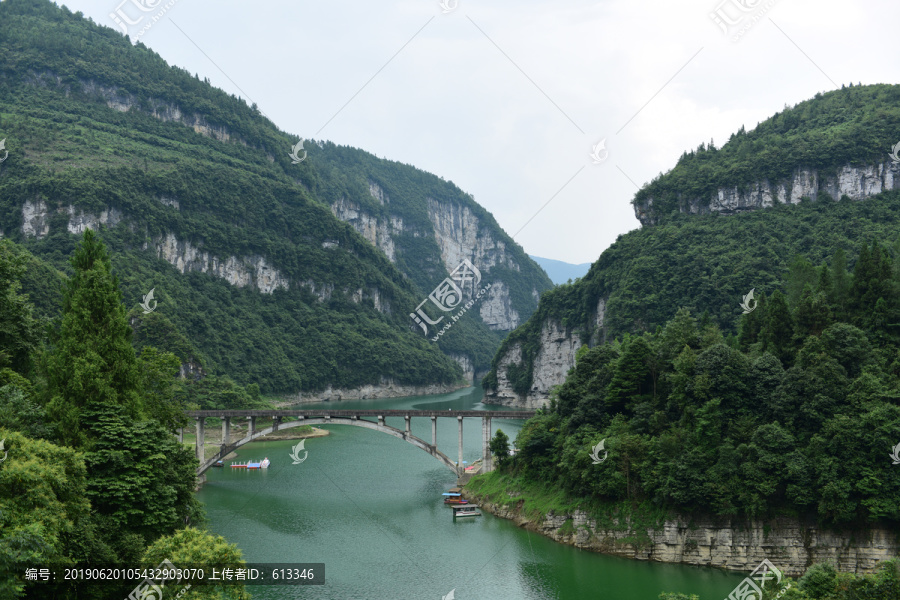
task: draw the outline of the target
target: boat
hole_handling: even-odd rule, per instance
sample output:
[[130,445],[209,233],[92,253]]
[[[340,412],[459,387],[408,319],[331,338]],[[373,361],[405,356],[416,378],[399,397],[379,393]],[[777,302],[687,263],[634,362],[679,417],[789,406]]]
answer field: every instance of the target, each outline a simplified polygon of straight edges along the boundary
[[481,516],[480,512],[476,510],[479,507],[476,505],[458,505],[456,506],[452,506],[453,514],[454,519],[458,517],[470,517]]
[[460,488],[455,487],[446,492],[441,495],[445,496],[444,503],[448,505],[454,505],[467,504],[468,502],[467,500],[461,497]]
[[270,460],[266,457],[260,464],[260,468],[263,469],[267,469],[270,464]]
[[230,466],[232,468],[247,468],[247,464],[237,463],[231,463]]
[[260,462],[248,462],[246,466],[247,470],[254,469],[259,469],[261,464]]
[[216,467],[220,467],[218,468],[224,467],[224,463],[223,460],[218,460],[211,466]]

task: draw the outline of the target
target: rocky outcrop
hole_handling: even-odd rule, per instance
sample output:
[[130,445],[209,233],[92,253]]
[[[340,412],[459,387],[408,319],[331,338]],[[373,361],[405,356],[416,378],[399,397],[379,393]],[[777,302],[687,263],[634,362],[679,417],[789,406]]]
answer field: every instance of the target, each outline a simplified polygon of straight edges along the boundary
[[86,229],[98,230],[101,224],[109,227],[113,227],[123,220],[123,216],[121,212],[114,208],[110,208],[102,210],[99,215],[85,213],[71,205],[66,208],[70,218],[67,227],[69,233],[82,235]]
[[[709,198],[688,198],[678,195],[678,201],[681,212],[693,214],[707,214],[715,212],[728,215],[744,211],[769,207],[777,202],[796,204],[804,197],[816,202],[824,193],[837,200],[844,196],[856,201],[865,199],[882,192],[900,188],[900,164],[891,162],[859,166],[844,165],[834,173],[822,173],[816,170],[802,167],[796,169],[789,179],[774,182],[767,179],[750,184],[720,189]],[[634,206],[636,216],[644,226],[657,224],[660,216],[653,210],[653,199],[649,198]]]
[[283,396],[284,401],[292,403],[332,402],[355,399],[374,399],[439,394],[448,393],[467,386],[469,384],[440,384],[416,385],[396,384],[391,379],[383,378],[381,383],[361,386],[356,388],[334,388],[330,386],[321,391],[305,392]]
[[157,255],[171,264],[181,273],[197,271],[214,275],[221,278],[238,287],[254,286],[262,293],[270,294],[277,289],[289,289],[288,280],[276,269],[268,265],[264,257],[256,255],[242,257],[230,256],[224,259],[213,255],[206,251],[196,247],[188,241],[177,239],[174,234],[169,233],[155,241],[154,248]]
[[592,323],[593,329],[587,343],[577,331],[563,327],[558,320],[550,319],[544,321],[541,328],[539,345],[532,364],[532,381],[529,390],[524,396],[516,392],[508,376],[509,366],[515,364],[525,368],[522,352],[522,346],[518,342],[510,345],[498,361],[496,390],[486,390],[486,396],[492,398],[492,402],[528,409],[536,409],[546,405],[553,387],[563,383],[569,370],[575,366],[575,353],[585,343],[592,346],[605,341],[603,325],[606,311],[606,301],[601,298],[598,302]]
[[472,360],[469,356],[454,354],[447,354],[459,364],[463,371],[464,378],[468,381],[469,385],[473,384],[475,377],[475,372]]
[[667,519],[656,528],[634,528],[628,524],[614,529],[602,526],[580,510],[558,515],[550,513],[539,521],[530,520],[523,515],[519,506],[513,507],[491,503],[463,488],[463,496],[476,501],[482,509],[560,542],[583,549],[633,559],[716,567],[749,573],[766,557],[788,576],[799,576],[813,563],[826,561],[845,573],[873,573],[880,563],[900,554],[900,541],[895,531],[884,528],[839,531],[823,529],[817,525],[804,523],[794,518],[778,518],[771,521],[730,521],[701,516],[677,516]]
[[[57,208],[52,212],[60,212],[65,211],[69,216],[67,230],[74,234],[82,234],[88,227],[96,232],[101,224],[112,228],[123,220],[122,212],[112,207],[103,209],[99,214],[87,213],[71,204],[63,208]],[[50,219],[51,213],[46,201],[40,199],[33,201],[27,201],[23,204],[22,211],[23,219],[22,232],[25,237],[34,237],[41,239],[49,233]]]
[[49,227],[48,208],[46,202],[39,199],[35,201],[27,201],[23,204],[22,211],[23,218],[22,231],[23,235],[27,237],[37,237],[39,240],[49,233]]
[[484,298],[480,301],[479,312],[482,319],[492,330],[510,331],[516,328],[520,323],[518,312],[512,308],[508,287],[502,280],[493,284]]
[[211,124],[198,113],[185,113],[175,104],[158,99],[150,98],[143,103],[135,96],[115,86],[105,86],[93,81],[81,81],[84,93],[102,98],[110,108],[124,113],[134,108],[145,112],[164,122],[175,121],[190,127],[197,133],[224,142],[231,140],[232,136],[227,127]]
[[[339,219],[348,223],[371,244],[381,250],[391,262],[395,262],[395,250],[392,235],[402,232],[403,226],[402,218],[391,218],[390,220],[380,219],[362,210],[359,205],[344,198],[342,198],[331,205],[332,213]],[[375,198],[381,198],[383,203],[384,194],[378,187],[372,184],[370,192],[373,186],[381,194]]]

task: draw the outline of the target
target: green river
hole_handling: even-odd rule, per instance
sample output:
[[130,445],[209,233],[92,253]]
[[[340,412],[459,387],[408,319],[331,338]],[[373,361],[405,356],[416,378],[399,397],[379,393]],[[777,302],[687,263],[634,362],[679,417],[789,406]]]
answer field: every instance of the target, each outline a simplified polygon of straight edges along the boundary
[[[330,425],[331,436],[306,440],[307,460],[295,466],[288,455],[296,441],[257,442],[238,448],[238,460],[270,458],[268,471],[210,469],[207,482],[197,494],[206,507],[211,530],[239,546],[247,562],[292,563],[325,563],[325,586],[249,586],[255,600],[299,598],[338,600],[441,600],[453,591],[453,600],[533,600],[556,599],[656,600],[662,590],[698,594],[702,600],[723,600],[745,575],[713,569],[629,560],[589,552],[562,545],[489,514],[454,521],[440,494],[456,484],[455,473],[429,455],[398,438],[358,427]],[[392,409],[505,409],[500,406],[482,404],[482,390],[468,387],[450,394],[377,400],[345,401],[330,404],[335,409],[377,408]],[[481,419],[464,419],[464,460],[471,462],[480,457]],[[453,460],[457,455],[457,420],[438,419],[438,447]],[[429,418],[412,419],[412,434],[430,442],[432,425]],[[514,440],[522,421],[494,418],[493,429],[501,428]],[[387,424],[403,430],[403,418],[388,418]]]

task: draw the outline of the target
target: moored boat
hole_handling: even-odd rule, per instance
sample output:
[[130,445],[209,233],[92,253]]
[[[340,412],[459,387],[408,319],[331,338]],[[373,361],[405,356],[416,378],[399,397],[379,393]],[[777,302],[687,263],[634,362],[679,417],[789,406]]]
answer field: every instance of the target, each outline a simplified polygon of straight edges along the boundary
[[466,504],[469,502],[461,497],[461,490],[457,487],[453,487],[448,492],[441,494],[445,496],[444,503],[448,505],[457,505]]
[[462,517],[470,517],[481,516],[480,512],[476,510],[479,507],[476,505],[458,505],[452,507],[453,513],[453,518]]
[[270,460],[266,457],[260,464],[260,468],[263,469],[267,469],[270,464]]

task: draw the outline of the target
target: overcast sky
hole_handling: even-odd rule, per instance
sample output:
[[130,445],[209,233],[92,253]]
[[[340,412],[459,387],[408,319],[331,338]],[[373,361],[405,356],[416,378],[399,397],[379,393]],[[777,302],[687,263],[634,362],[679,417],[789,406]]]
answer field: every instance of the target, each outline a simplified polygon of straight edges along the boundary
[[[748,130],[781,109],[848,83],[897,83],[900,63],[896,25],[900,20],[900,1],[884,0],[850,3],[834,0],[614,0],[595,2],[580,0],[443,0],[384,0],[367,2],[343,0],[69,0],[63,3],[102,24],[118,28],[109,13],[143,21],[129,29],[133,40],[154,15],[165,12],[139,39],[169,62],[210,79],[213,85],[253,102],[280,128],[303,138],[329,140],[422,168],[452,181],[475,198],[528,253],[574,263],[591,262],[621,234],[639,227],[630,202],[638,187],[673,167],[681,153],[711,139],[720,147],[743,124]],[[597,150],[598,164],[591,157],[592,147],[605,138],[605,150]]]

